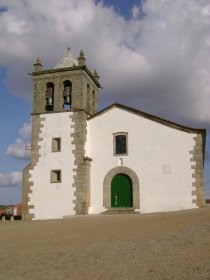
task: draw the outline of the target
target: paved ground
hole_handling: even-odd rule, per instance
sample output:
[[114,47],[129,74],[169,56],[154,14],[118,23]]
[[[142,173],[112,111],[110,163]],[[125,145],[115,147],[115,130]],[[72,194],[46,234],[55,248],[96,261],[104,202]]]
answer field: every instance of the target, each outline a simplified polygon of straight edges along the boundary
[[113,280],[117,279],[126,280],[174,279],[179,280],[210,280],[210,207],[201,209],[164,213],[150,214],[81,216],[63,220],[38,221],[28,222],[23,221],[5,222],[0,222],[0,280],[43,280],[67,279],[80,280],[86,279],[91,280]]

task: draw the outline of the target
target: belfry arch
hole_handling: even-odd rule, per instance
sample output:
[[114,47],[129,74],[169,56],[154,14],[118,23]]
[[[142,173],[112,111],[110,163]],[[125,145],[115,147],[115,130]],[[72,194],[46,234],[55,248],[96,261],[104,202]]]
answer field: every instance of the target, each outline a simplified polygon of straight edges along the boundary
[[103,206],[108,209],[111,208],[111,183],[113,178],[118,174],[124,174],[128,176],[129,176],[132,181],[133,191],[133,208],[136,209],[140,209],[140,204],[139,185],[139,181],[138,177],[135,172],[131,169],[127,167],[123,166],[120,166],[113,168],[105,175],[103,183]]

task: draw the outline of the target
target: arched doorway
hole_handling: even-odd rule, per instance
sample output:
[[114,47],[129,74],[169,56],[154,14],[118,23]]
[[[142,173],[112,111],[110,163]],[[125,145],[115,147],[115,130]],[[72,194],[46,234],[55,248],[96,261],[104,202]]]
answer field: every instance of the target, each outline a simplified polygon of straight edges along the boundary
[[132,183],[133,194],[132,195],[133,203],[132,208],[136,209],[140,209],[140,188],[139,179],[135,171],[125,166],[118,166],[109,170],[106,174],[104,178],[103,185],[103,204],[104,208],[108,209],[111,208],[111,182],[115,175],[121,174],[125,174],[131,179]]
[[118,174],[114,176],[111,182],[111,207],[117,207],[115,208],[126,207],[132,207],[133,205],[133,190],[132,181],[130,177],[128,175],[124,174]]

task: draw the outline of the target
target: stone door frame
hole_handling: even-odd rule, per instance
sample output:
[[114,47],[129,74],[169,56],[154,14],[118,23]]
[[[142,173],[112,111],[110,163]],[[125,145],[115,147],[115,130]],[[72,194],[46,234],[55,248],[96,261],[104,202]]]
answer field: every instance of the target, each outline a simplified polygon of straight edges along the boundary
[[105,175],[103,183],[103,205],[106,209],[110,209],[111,207],[111,182],[114,176],[118,174],[124,174],[130,177],[132,181],[133,187],[133,208],[136,209],[140,209],[140,201],[139,184],[139,180],[137,174],[131,169],[127,167],[123,166],[120,166],[112,168],[106,175]]

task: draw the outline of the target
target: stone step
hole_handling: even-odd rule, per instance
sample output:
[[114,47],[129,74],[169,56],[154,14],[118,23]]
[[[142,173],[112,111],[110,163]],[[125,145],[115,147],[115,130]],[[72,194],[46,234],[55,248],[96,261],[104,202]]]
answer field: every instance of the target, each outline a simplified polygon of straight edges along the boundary
[[132,208],[111,208],[109,209],[101,214],[104,214],[102,215],[117,214],[139,214],[139,213],[134,211],[136,210]]

